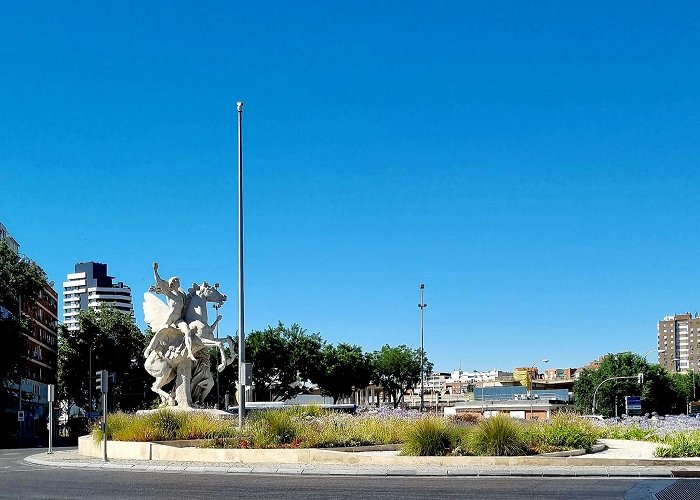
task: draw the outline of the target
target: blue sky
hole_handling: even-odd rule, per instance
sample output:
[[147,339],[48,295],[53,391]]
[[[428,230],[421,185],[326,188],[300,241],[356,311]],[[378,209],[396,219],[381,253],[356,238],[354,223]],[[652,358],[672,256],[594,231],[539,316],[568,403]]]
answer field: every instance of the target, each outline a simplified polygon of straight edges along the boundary
[[234,333],[237,324],[236,183],[236,100],[244,101],[247,331],[278,322],[297,323],[333,342],[348,341],[373,351],[384,344],[420,346],[418,284],[426,283],[425,346],[436,369],[510,369],[547,357],[553,367],[580,366],[604,353],[628,350],[643,353],[656,346],[656,322],[667,314],[700,310],[696,189],[700,156],[700,9],[694,2],[482,2],[447,2],[30,2],[5,4],[0,27],[0,221],[59,285],[78,260],[108,262],[110,273],[133,287],[138,321],[143,324],[139,298],[152,282],[150,263],[158,259],[163,276],[177,274],[184,282],[216,280],[231,299],[223,309],[222,333]]

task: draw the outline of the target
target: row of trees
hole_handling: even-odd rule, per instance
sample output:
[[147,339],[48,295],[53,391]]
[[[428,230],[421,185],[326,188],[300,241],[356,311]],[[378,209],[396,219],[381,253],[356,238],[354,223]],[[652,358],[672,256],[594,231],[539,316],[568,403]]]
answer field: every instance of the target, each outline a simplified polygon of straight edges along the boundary
[[[347,343],[331,344],[324,341],[318,333],[308,333],[296,323],[288,327],[280,322],[277,326],[250,332],[246,338],[246,361],[253,363],[253,378],[256,400],[283,401],[307,392],[310,383],[321,388],[322,393],[336,401],[350,396],[354,389],[363,388],[373,382],[382,387],[396,407],[402,400],[404,393],[420,384],[421,352],[403,345],[394,348],[386,345],[376,352],[365,353],[360,346]],[[143,351],[151,335],[150,330],[143,334],[130,317],[110,308],[82,311],[78,316],[79,330],[71,331],[61,325],[59,339],[58,393],[60,398],[84,408],[95,408],[99,395],[92,391],[92,405],[88,402],[93,372],[101,368],[116,373],[116,383],[110,388],[110,406],[128,411],[151,405],[155,399],[149,388],[152,380],[143,367]],[[220,393],[236,393],[237,371],[235,363],[218,374]],[[424,369],[427,375],[432,371],[432,364],[424,358]],[[212,371],[218,362],[216,350],[212,350]],[[216,390],[208,395],[208,401],[213,404],[216,400]]]
[[[360,346],[347,343],[329,344],[316,333],[308,333],[296,323],[289,327],[279,323],[262,330],[253,331],[246,336],[246,361],[253,363],[253,379],[257,400],[282,401],[306,392],[309,382],[318,386],[324,396],[332,397],[334,401],[351,396],[353,390],[363,388],[373,382],[384,389],[395,407],[402,401],[405,392],[418,386],[421,378],[421,351],[404,345],[393,347],[386,345],[376,352],[365,353]],[[229,391],[234,391],[236,380],[236,370],[232,366],[220,374],[220,383]],[[432,364],[424,357],[424,370],[427,376],[432,370]]]
[[[624,412],[625,396],[642,396],[642,411],[646,413],[673,414],[685,413],[688,402],[693,400],[696,395],[700,395],[700,377],[694,377],[692,373],[671,373],[657,364],[649,364],[646,359],[636,354],[628,352],[605,355],[597,369],[584,368],[574,386],[574,392],[577,409],[584,413],[592,413],[594,394],[596,405],[596,413],[605,416],[613,416]],[[637,378],[638,374],[643,374],[643,382],[639,383]],[[624,379],[617,379],[613,377],[631,377]]]

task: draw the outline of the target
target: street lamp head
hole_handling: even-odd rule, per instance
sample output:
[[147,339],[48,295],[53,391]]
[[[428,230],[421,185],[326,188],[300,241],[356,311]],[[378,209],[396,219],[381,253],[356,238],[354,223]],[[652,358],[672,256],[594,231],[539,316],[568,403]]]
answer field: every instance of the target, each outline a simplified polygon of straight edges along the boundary
[[545,363],[548,363],[549,361],[549,359],[547,358],[540,360]]

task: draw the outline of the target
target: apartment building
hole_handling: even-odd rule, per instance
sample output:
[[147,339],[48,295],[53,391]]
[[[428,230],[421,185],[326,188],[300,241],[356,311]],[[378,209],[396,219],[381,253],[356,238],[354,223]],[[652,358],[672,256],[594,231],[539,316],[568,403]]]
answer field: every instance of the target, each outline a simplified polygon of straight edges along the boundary
[[99,308],[104,305],[108,305],[127,314],[133,315],[133,307],[131,289],[122,282],[115,282],[113,277],[107,274],[107,264],[92,262],[83,262],[75,265],[74,273],[67,274],[67,280],[63,284],[63,304],[64,323],[67,329],[73,331],[79,328],[77,317],[79,311]]
[[[32,328],[29,334],[25,334],[27,359],[20,384],[22,398],[11,408],[2,408],[4,412],[13,413],[20,410],[24,412],[24,421],[20,424],[25,437],[46,433],[44,424],[48,417],[48,384],[56,384],[58,320],[58,295],[53,286],[53,282],[47,282],[40,291],[36,301],[32,304],[18,296],[17,311],[2,311],[6,314],[20,313],[22,317],[32,319]],[[5,226],[0,223],[0,237],[20,259],[19,244],[8,232]],[[17,384],[14,384],[13,390],[17,391]]]
[[657,343],[659,351],[664,351],[659,353],[659,364],[671,372],[686,372],[690,370],[697,371],[700,366],[700,318],[698,314],[685,313],[665,316],[663,320],[659,321],[657,328]]

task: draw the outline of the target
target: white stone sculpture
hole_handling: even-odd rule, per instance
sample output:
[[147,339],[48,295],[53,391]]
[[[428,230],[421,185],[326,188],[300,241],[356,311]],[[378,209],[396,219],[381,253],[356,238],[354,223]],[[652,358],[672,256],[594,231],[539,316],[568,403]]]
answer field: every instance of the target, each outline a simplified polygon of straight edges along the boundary
[[[220,372],[235,359],[231,356],[227,359],[224,347],[226,343],[233,353],[233,340],[230,336],[222,341],[216,341],[212,333],[221,318],[220,314],[212,325],[208,324],[207,302],[213,302],[221,306],[226,300],[226,296],[205,281],[200,285],[195,282],[186,294],[182,289],[179,278],[173,277],[166,281],[158,275],[158,264],[154,261],[153,266],[155,283],[144,296],[144,309],[145,321],[155,334],[144,353],[146,357],[145,368],[156,379],[151,388],[161,399],[161,406],[189,409],[198,407],[204,400],[215,383],[210,371],[209,348],[218,347],[222,362],[216,367]],[[163,293],[167,300],[167,304],[160,300],[157,296],[149,292]],[[174,380],[173,387],[169,393],[162,388]]]

